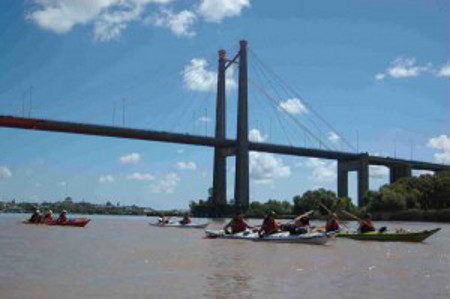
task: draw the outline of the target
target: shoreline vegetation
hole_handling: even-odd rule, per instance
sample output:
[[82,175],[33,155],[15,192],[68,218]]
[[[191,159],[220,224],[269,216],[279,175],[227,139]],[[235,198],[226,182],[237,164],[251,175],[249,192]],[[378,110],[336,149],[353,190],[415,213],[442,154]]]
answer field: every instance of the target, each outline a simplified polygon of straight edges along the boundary
[[[249,218],[263,218],[268,211],[274,211],[279,219],[290,219],[311,210],[317,211],[311,219],[325,219],[328,213],[321,204],[338,213],[339,217],[344,220],[350,220],[340,210],[345,210],[361,217],[363,215],[370,212],[374,220],[385,221],[413,221],[436,222],[450,222],[450,171],[444,171],[432,175],[428,174],[417,177],[404,178],[392,184],[383,185],[378,191],[369,191],[363,199],[361,207],[356,207],[348,197],[338,198],[335,192],[323,189],[309,191],[293,197],[292,201],[271,199],[263,203],[256,201],[251,202],[249,208],[244,214]],[[157,211],[151,208],[140,207],[135,205],[123,206],[109,202],[105,204],[95,204],[87,202],[75,202],[68,196],[65,200],[57,202],[47,202],[37,203],[13,201],[7,202],[0,201],[0,213],[30,213],[37,207],[44,211],[50,209],[56,214],[66,209],[70,214],[79,214],[155,216],[163,214],[167,216],[181,216],[188,210],[179,210]],[[190,214],[196,217],[208,217],[215,216],[221,218],[231,217],[237,212],[232,199],[229,204],[221,206],[221,213],[217,212],[211,203],[212,189],[209,189],[209,198],[205,200],[191,201],[190,206]]]

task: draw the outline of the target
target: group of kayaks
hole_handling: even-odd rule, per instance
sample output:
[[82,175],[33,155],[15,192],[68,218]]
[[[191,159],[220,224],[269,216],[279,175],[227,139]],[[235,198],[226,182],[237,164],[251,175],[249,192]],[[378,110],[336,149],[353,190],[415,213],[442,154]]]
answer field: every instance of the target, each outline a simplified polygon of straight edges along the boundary
[[224,230],[218,230],[206,229],[209,223],[189,224],[182,224],[174,222],[165,224],[159,223],[149,223],[149,225],[157,227],[192,229],[205,229],[206,238],[215,239],[225,239],[244,240],[258,242],[296,243],[303,244],[325,245],[330,239],[341,238],[363,241],[405,242],[421,242],[439,231],[441,228],[413,232],[402,230],[362,233],[346,231],[329,232],[313,231],[302,234],[291,234],[285,231],[272,234],[261,237],[257,232],[250,230],[232,234]]
[[[441,228],[412,232],[403,230],[387,231],[382,232],[378,231],[373,232],[363,233],[344,231],[331,232],[313,231],[302,234],[292,234],[286,231],[275,233],[261,237],[257,232],[249,229],[240,233],[231,234],[225,230],[218,230],[206,229],[209,223],[196,223],[182,224],[178,222],[163,223],[157,222],[148,224],[151,226],[169,228],[192,229],[205,229],[206,238],[215,239],[232,239],[245,240],[259,242],[298,243],[324,245],[332,238],[342,238],[363,241],[407,242],[421,242],[438,232]],[[26,224],[58,226],[84,227],[90,222],[90,218],[73,218],[63,222],[55,220],[49,222],[37,223],[26,221],[22,222]]]

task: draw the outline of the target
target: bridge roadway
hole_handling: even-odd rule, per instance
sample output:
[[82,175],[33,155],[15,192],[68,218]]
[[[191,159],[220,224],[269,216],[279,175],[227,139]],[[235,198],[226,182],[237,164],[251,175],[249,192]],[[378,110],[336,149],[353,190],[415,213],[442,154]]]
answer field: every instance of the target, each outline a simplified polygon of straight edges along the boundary
[[[0,127],[34,130],[89,135],[151,141],[171,143],[192,145],[223,148],[227,151],[229,155],[233,155],[236,141],[231,139],[219,140],[209,137],[160,131],[138,129],[101,125],[79,123],[41,119],[27,118],[0,115]],[[409,160],[375,156],[363,154],[335,151],[272,144],[249,142],[249,150],[253,151],[278,154],[309,157],[336,160],[342,162],[359,160],[363,156],[367,158],[367,164],[385,166],[390,168],[407,165],[411,169],[437,171],[450,169],[450,165],[445,165],[426,162]]]

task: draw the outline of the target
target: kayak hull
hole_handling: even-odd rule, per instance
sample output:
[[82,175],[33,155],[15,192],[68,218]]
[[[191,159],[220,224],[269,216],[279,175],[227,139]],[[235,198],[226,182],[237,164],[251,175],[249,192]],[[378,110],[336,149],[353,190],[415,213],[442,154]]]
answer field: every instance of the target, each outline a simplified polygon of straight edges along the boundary
[[210,223],[194,224],[188,224],[184,225],[177,223],[159,224],[161,223],[149,223],[150,226],[166,228],[173,228],[192,229],[205,229],[208,225]]
[[66,222],[62,223],[57,222],[56,220],[48,223],[32,223],[28,221],[24,221],[23,223],[28,224],[40,225],[59,226],[79,227],[84,227],[89,223],[91,219],[85,218],[76,218],[74,219],[70,219]]
[[391,233],[387,232],[383,233],[374,232],[362,234],[344,233],[338,233],[336,236],[339,238],[344,238],[362,241],[369,241],[392,242],[421,242],[423,241],[440,230],[440,227],[432,230],[426,230],[418,232]]
[[303,244],[323,245],[328,242],[329,238],[326,233],[314,233],[298,235],[291,235],[287,232],[282,232],[263,237],[259,237],[257,233],[248,231],[242,233],[232,234],[227,234],[222,230],[205,230],[206,236],[208,238],[234,239],[251,241],[258,242],[288,243]]

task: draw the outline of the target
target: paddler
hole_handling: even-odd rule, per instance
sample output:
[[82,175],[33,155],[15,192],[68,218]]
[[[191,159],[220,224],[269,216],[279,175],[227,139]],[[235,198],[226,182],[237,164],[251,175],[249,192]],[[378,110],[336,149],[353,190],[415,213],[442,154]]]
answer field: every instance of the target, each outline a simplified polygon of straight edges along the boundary
[[327,232],[335,232],[340,230],[340,227],[337,214],[335,213],[331,213],[327,222],[325,226],[326,233]]
[[231,229],[231,233],[233,234],[245,231],[248,229],[252,229],[253,227],[251,226],[245,221],[244,216],[242,213],[238,213],[223,229],[224,229],[226,233],[230,233],[228,229],[229,228]]
[[67,223],[68,221],[67,215],[67,211],[66,210],[62,210],[61,214],[60,212],[59,218],[55,221],[59,224]]
[[184,214],[184,215],[181,221],[179,221],[179,224],[184,225],[190,224],[192,222],[191,218],[190,218],[188,213]]
[[51,223],[53,220],[53,214],[52,210],[49,209],[45,214],[43,218],[43,222],[46,223]]
[[303,234],[307,233],[310,229],[309,215],[313,212],[311,211],[294,218],[293,220],[286,224],[282,225],[282,230],[284,231],[288,231],[293,235]]
[[372,218],[370,214],[366,214],[360,221],[359,223],[359,227],[358,231],[361,233],[364,233],[371,232],[375,231],[375,228],[372,222]]
[[169,219],[172,217],[168,216],[170,217],[167,217],[162,214],[161,215],[158,219],[159,224],[167,224],[169,223]]
[[261,237],[265,236],[279,232],[280,228],[280,224],[275,220],[275,215],[277,214],[273,211],[270,211],[266,216],[257,234]]
[[39,209],[36,208],[32,215],[28,221],[31,223],[40,223],[42,218],[42,215]]

